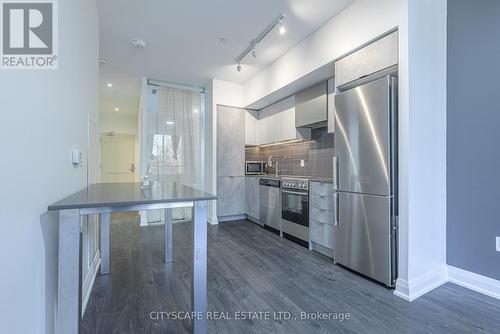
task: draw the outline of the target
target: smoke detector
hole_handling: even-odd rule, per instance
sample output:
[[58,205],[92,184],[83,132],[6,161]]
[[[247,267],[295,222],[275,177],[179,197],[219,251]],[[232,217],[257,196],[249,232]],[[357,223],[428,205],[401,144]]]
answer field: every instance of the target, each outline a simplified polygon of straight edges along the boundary
[[140,49],[144,49],[146,46],[146,42],[140,39],[132,39],[130,42],[131,45],[135,48],[139,50]]

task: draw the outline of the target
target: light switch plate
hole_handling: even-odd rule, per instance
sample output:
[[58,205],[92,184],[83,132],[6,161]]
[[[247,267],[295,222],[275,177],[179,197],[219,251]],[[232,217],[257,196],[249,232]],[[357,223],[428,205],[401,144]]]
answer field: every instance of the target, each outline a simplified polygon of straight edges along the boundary
[[500,252],[500,237],[496,237],[496,251],[499,252]]

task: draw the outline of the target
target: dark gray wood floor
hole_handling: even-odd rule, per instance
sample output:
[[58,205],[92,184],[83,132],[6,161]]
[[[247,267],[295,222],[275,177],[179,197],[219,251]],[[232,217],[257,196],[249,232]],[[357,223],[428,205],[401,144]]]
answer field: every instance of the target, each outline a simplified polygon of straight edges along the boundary
[[[208,311],[228,312],[233,317],[235,311],[286,311],[297,317],[302,312],[337,312],[350,313],[352,319],[341,322],[332,320],[209,320],[209,333],[428,333],[500,333],[500,301],[448,283],[411,303],[396,297],[387,289],[333,264],[330,259],[283,239],[247,221],[237,221],[208,227]],[[136,216],[114,214],[111,226],[111,275],[97,277],[82,323],[82,333],[182,333],[190,331],[190,322],[186,320],[151,320],[151,312],[190,311],[192,254],[191,245],[191,224],[174,224],[174,256],[172,264],[163,264],[163,226],[139,227]]]

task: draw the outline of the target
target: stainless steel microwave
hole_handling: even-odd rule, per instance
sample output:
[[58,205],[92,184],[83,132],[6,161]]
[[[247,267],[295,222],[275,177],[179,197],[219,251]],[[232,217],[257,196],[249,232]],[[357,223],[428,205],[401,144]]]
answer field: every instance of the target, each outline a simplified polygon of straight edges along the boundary
[[258,175],[265,174],[266,172],[266,163],[261,161],[246,161],[246,165],[245,172],[246,175]]

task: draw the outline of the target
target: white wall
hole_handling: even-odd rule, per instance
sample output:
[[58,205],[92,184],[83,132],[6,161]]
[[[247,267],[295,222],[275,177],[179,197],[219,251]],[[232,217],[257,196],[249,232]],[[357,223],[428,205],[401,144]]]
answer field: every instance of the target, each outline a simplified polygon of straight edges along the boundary
[[0,71],[0,141],[2,156],[0,172],[3,177],[0,190],[0,283],[0,333],[42,333],[53,334],[56,309],[58,237],[57,214],[46,212],[48,205],[86,186],[87,168],[74,168],[69,159],[70,150],[74,147],[87,152],[89,114],[93,121],[98,123],[98,16],[95,0],[59,0],[59,70],[15,71]]
[[446,71],[447,53],[446,24],[447,0],[408,0],[408,78],[409,82],[408,101],[409,112],[408,127],[406,134],[408,143],[403,146],[405,150],[403,160],[408,165],[404,189],[408,197],[404,214],[408,229],[406,237],[407,278],[402,277],[398,284],[398,291],[403,297],[412,300],[447,281],[446,258]]
[[113,131],[118,134],[122,134],[137,135],[138,129],[138,116],[132,115],[124,115],[117,113],[104,113],[100,112],[99,117],[100,133]]
[[[206,106],[205,113],[205,121],[206,125],[205,134],[205,152],[207,152],[205,156],[205,191],[215,194],[217,193],[217,132],[217,105],[225,105],[237,107],[243,107],[243,86],[239,84],[214,79],[206,86],[205,91],[206,98],[205,101]],[[208,213],[209,221],[213,224],[217,224],[216,201],[209,202]]]
[[138,115],[129,115],[117,113],[101,112],[99,115],[99,125],[101,133],[114,132],[117,134],[135,135],[135,161],[136,171],[135,175],[138,182],[141,178],[141,170],[140,165],[141,161],[140,150],[140,140],[139,117]]

